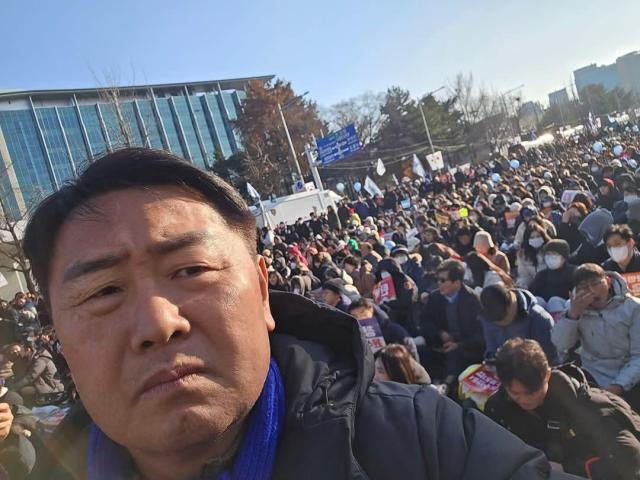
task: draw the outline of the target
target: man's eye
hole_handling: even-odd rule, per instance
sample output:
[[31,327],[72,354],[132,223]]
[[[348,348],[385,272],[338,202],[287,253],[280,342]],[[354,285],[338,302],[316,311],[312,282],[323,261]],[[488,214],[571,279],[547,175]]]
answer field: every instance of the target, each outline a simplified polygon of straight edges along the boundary
[[196,276],[207,271],[209,269],[203,266],[191,266],[189,267],[181,268],[175,272],[172,278],[186,278]]
[[121,292],[121,288],[120,288],[116,286],[109,286],[100,290],[91,296],[90,299],[100,298],[116,294],[120,292]]

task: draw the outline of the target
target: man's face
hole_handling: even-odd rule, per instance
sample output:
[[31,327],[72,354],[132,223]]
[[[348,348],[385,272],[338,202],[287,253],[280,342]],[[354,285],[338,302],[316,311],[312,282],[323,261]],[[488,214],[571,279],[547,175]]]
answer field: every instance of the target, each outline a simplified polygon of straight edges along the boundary
[[329,305],[334,307],[337,306],[341,299],[341,296],[337,293],[332,290],[327,289],[323,289],[322,292],[324,302]]
[[576,288],[578,293],[587,292],[590,294],[590,299],[589,308],[596,310],[600,310],[605,308],[609,301],[609,292],[611,281],[609,277],[605,276],[605,277],[581,282]]
[[356,307],[358,308],[353,308],[349,313],[355,318],[358,320],[362,320],[371,318],[374,316],[374,312],[373,308],[365,307]]
[[517,380],[513,379],[506,388],[508,394],[510,398],[524,410],[531,411],[541,406],[544,402],[548,389],[548,384],[550,376],[550,372],[545,379],[541,388],[533,392],[530,391],[527,387]]
[[270,354],[268,334],[274,327],[268,304],[266,270],[263,261],[250,254],[245,242],[213,208],[178,188],[158,187],[150,191],[128,189],[98,196],[90,213],[73,213],[63,226],[56,241],[49,282],[53,319],[79,392],[91,417],[109,437],[133,451],[159,453],[218,441],[222,444],[235,434],[259,395],[266,377]]
[[440,293],[446,296],[452,296],[460,290],[461,286],[461,281],[451,281],[449,278],[449,273],[445,271],[437,272],[437,276],[438,288]]

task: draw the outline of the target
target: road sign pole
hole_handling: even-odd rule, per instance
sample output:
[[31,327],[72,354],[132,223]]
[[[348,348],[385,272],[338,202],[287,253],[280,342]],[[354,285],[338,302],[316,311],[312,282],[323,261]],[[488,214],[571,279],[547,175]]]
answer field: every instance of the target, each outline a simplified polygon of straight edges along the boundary
[[432,141],[426,118],[421,103],[419,103],[419,107],[424,124],[424,125],[432,153],[435,153],[435,150]]
[[299,179],[304,182],[304,180],[294,147],[288,128],[284,114],[280,103],[278,103],[278,109],[284,128],[287,138],[291,152],[296,168]]

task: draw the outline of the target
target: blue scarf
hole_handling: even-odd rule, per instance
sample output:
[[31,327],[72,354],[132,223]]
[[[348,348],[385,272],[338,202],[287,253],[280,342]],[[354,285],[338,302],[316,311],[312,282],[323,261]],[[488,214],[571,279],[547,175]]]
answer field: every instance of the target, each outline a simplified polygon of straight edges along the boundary
[[[285,399],[284,386],[279,369],[275,361],[271,358],[268,374],[262,391],[251,413],[245,434],[232,467],[218,476],[216,480],[270,480],[275,459],[278,442],[284,424]],[[96,425],[92,423],[88,449],[88,480],[101,480],[124,479],[131,476],[131,461],[125,449],[106,436]],[[198,477],[202,480],[208,479],[204,477]]]

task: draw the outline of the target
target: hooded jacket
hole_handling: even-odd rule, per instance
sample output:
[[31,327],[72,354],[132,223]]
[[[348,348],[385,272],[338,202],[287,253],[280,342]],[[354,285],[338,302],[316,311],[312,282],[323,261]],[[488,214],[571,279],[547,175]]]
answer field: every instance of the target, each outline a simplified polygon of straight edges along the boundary
[[482,321],[486,346],[485,357],[489,358],[494,356],[497,350],[509,339],[519,337],[536,340],[543,349],[552,364],[557,363],[558,358],[556,349],[551,340],[551,333],[554,322],[550,314],[538,304],[536,298],[527,290],[514,289],[518,305],[515,321],[506,327],[500,327],[483,316]]
[[566,352],[580,341],[581,345],[578,351],[582,361],[582,367],[592,375],[600,386],[617,385],[628,391],[640,381],[640,299],[634,297],[629,293],[625,281],[616,272],[607,272],[612,281],[612,296],[607,306],[601,310],[588,310],[577,320],[572,320],[564,314],[558,320],[552,332],[552,340],[560,352]]
[[[530,447],[477,411],[463,409],[431,388],[390,382],[373,383],[374,369],[373,357],[361,335],[357,323],[352,317],[299,296],[273,292],[271,296],[271,306],[277,328],[271,335],[271,350],[283,377],[286,399],[285,426],[279,442],[272,479],[339,480],[347,479],[370,480],[402,479],[407,480],[476,480],[480,471],[483,478],[495,480],[571,479],[569,475],[552,473],[542,453]],[[41,451],[33,479],[71,480],[86,478],[86,449],[90,420],[82,406],[78,405],[59,427]]]

